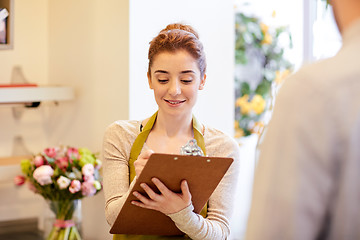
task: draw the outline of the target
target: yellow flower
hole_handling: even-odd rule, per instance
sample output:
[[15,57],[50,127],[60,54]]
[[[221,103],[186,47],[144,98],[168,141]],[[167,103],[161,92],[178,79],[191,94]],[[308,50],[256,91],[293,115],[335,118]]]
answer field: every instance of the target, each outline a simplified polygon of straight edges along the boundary
[[241,107],[248,102],[249,99],[249,95],[245,94],[245,95],[241,97],[236,100],[236,105],[237,107]]
[[253,98],[250,103],[251,107],[251,108],[256,114],[260,114],[264,111],[266,104],[266,102],[261,95],[256,94]]
[[262,32],[263,32],[264,35],[268,32],[269,26],[263,23],[260,23],[260,27]]
[[245,134],[242,128],[239,128],[235,130],[235,134],[234,137],[236,138],[240,138],[244,136]]
[[277,17],[276,16],[276,12],[277,11],[273,10],[272,15],[273,18]]
[[239,123],[240,122],[236,121],[234,123],[234,129],[238,129],[240,126],[239,127]]
[[288,69],[285,70],[281,72],[280,71],[276,71],[275,76],[276,74],[275,78],[275,82],[279,85],[282,84],[285,78],[290,74],[290,70]]
[[235,132],[234,136],[235,138],[239,138],[245,135],[243,130],[244,129],[240,128],[239,121],[235,120],[234,125]]
[[240,108],[240,110],[241,114],[246,115],[248,115],[250,112],[252,108],[251,109],[251,104],[248,102],[249,98],[249,97],[246,93],[245,95],[241,97],[236,100],[236,106]]
[[264,38],[261,43],[264,44],[271,44],[272,42],[272,36],[268,33],[266,33],[264,37]]
[[248,115],[252,109],[251,104],[248,102],[246,102],[241,108],[241,114],[246,115]]

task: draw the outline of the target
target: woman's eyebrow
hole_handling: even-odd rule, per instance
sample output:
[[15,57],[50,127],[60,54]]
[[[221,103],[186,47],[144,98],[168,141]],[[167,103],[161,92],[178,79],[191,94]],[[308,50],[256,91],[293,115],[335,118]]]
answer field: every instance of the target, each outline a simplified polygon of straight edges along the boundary
[[157,70],[153,73],[164,73],[168,74],[168,72],[164,70]]
[[[191,70],[186,70],[179,72],[182,74],[191,73],[195,73],[195,71]],[[153,73],[162,73],[169,74],[169,72],[164,70],[157,70]]]
[[195,73],[195,71],[191,70],[185,70],[180,72],[183,74],[188,73]]

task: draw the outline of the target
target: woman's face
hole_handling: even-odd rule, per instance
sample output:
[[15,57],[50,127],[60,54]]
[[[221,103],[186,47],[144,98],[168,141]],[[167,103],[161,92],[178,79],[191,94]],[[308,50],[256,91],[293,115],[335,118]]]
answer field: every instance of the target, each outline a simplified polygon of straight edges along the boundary
[[197,62],[186,50],[181,50],[174,52],[162,52],[155,56],[151,68],[151,77],[148,72],[148,79],[150,88],[154,90],[155,99],[159,107],[159,111],[167,114],[174,115],[191,114],[193,106],[195,105],[197,98],[197,92],[204,87],[206,75],[201,79]]

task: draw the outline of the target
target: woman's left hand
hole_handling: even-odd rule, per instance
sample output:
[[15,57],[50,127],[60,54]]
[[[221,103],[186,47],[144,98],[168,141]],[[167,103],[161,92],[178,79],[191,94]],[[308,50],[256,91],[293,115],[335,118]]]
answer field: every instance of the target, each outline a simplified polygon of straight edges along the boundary
[[191,194],[186,180],[181,181],[181,193],[175,193],[170,190],[157,178],[153,178],[152,181],[161,193],[159,194],[155,193],[147,184],[141,183],[140,185],[145,191],[148,194],[149,198],[142,195],[136,191],[132,194],[140,200],[138,201],[131,201],[134,205],[145,208],[159,211],[167,215],[178,212],[191,204]]

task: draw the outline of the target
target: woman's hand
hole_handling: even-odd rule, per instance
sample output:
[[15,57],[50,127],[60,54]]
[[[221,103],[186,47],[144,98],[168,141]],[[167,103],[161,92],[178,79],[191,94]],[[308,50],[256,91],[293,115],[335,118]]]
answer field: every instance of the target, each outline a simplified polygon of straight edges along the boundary
[[134,161],[135,172],[137,177],[139,177],[139,176],[147,162],[152,153],[154,153],[155,152],[149,149],[141,153],[138,157],[136,161]]
[[138,192],[133,192],[133,195],[139,199],[139,201],[131,201],[134,205],[145,208],[159,211],[167,215],[178,212],[191,204],[191,194],[188,187],[187,181],[183,180],[181,183],[181,193],[175,193],[170,190],[157,178],[153,178],[152,181],[159,190],[161,194],[155,193],[146,183],[141,183],[140,185],[145,191],[148,194],[149,198],[142,195]]

